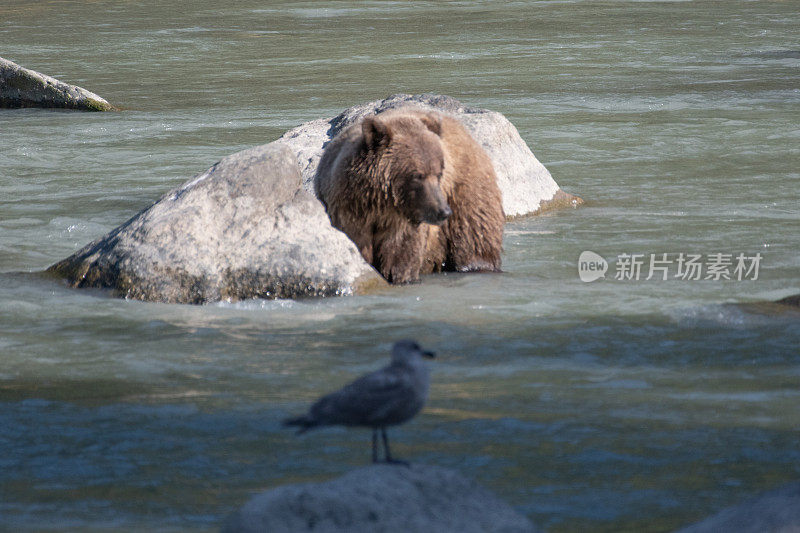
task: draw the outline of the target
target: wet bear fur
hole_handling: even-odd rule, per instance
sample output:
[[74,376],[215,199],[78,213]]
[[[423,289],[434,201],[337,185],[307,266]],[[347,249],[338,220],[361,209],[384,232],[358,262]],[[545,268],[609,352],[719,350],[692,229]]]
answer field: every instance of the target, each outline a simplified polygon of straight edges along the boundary
[[457,119],[435,112],[408,107],[368,116],[344,130],[329,143],[323,154],[315,178],[316,194],[325,206],[332,224],[353,239],[364,258],[392,283],[405,283],[418,280],[420,275],[440,271],[500,271],[504,215],[501,195],[491,161],[486,153]]

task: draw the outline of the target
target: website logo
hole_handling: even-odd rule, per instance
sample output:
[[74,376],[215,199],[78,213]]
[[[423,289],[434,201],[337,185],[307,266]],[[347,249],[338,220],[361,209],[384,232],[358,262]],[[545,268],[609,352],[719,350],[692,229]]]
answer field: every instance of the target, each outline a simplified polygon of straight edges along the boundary
[[588,283],[604,277],[608,267],[607,261],[601,256],[594,252],[586,250],[582,252],[579,257],[578,264],[578,271],[581,281]]

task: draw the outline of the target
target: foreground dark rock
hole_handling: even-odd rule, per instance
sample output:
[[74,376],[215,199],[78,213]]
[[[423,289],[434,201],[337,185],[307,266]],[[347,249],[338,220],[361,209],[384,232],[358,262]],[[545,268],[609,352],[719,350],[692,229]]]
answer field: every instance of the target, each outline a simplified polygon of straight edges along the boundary
[[800,532],[800,482],[795,482],[774,490],[766,492],[722,511],[700,522],[682,529],[678,533],[779,533]]
[[493,163],[502,195],[505,214],[509,218],[540,213],[550,209],[562,207],[573,207],[583,203],[582,199],[561,190],[545,167],[538,161],[514,127],[502,114],[484,109],[469,107],[448,96],[427,94],[423,95],[398,94],[388,98],[352,107],[332,119],[320,119],[308,122],[285,133],[278,141],[286,144],[297,154],[306,190],[314,192],[313,179],[325,144],[345,128],[364,116],[408,105],[431,109],[450,114],[463,122],[472,135],[487,152]]
[[800,307],[800,294],[796,295],[792,295],[781,299],[776,302],[777,303],[790,306]]
[[323,483],[310,483],[282,486],[256,496],[231,517],[222,529],[224,533],[286,532],[299,533],[309,531],[324,533],[366,531],[396,532],[401,533],[417,532],[466,533],[505,532],[532,532],[537,530],[530,521],[486,489],[451,470],[433,466],[414,465],[410,468],[394,465],[374,465],[352,471],[339,478]]
[[321,204],[300,187],[300,176],[293,153],[283,145],[274,143],[239,152],[225,158],[205,172],[165,195],[160,200],[102,238],[88,245],[70,257],[50,267],[49,271],[67,279],[72,287],[109,287],[122,297],[172,303],[200,303],[251,298],[294,298],[306,296],[324,296],[363,292],[384,285],[385,281],[361,257],[354,244],[342,233],[332,227]]
[[0,108],[22,108],[29,107],[52,108],[59,108],[90,111],[107,111],[116,109],[109,102],[97,95],[80,87],[67,84],[51,77],[29,69],[24,68],[13,62],[0,57]]

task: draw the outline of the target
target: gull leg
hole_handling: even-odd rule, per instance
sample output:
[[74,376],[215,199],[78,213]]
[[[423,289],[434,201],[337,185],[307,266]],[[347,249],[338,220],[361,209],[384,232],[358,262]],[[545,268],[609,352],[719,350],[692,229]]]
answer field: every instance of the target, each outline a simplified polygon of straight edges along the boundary
[[392,458],[389,447],[387,435],[385,427],[381,427],[382,438],[384,443],[385,455],[386,463],[393,464],[398,464],[410,467],[409,463],[405,461]]

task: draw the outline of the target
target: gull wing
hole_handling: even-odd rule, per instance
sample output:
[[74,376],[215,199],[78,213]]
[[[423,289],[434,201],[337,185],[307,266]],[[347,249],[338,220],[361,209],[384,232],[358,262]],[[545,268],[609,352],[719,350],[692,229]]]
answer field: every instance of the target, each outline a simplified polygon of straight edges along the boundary
[[[390,366],[364,376],[347,385],[341,389],[325,396],[316,402],[310,409],[310,414],[318,423],[325,424],[360,425],[373,426],[398,423],[414,415],[418,409],[408,409],[419,402],[413,380],[409,373],[399,368]],[[406,416],[406,411],[412,411]]]

